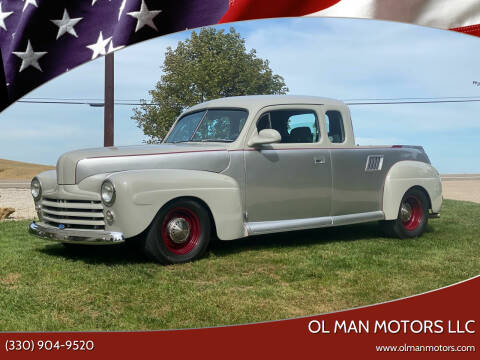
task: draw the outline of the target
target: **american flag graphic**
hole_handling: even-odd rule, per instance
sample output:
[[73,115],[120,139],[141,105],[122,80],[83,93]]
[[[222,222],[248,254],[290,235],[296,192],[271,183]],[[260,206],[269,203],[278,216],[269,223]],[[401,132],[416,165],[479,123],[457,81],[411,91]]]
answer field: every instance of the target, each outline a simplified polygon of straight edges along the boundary
[[0,111],[30,91],[47,81],[81,64],[137,42],[162,35],[191,28],[241,20],[314,14],[319,16],[358,17],[402,21],[454,30],[480,36],[480,0],[470,0],[455,1],[449,0],[274,0],[74,0],[0,0]]
[[1,0],[0,5],[0,49],[1,53],[0,82],[0,109],[4,108],[44,82],[81,64],[131,44],[157,36],[191,28],[217,23],[228,9],[228,0],[177,0],[173,1],[123,0]]

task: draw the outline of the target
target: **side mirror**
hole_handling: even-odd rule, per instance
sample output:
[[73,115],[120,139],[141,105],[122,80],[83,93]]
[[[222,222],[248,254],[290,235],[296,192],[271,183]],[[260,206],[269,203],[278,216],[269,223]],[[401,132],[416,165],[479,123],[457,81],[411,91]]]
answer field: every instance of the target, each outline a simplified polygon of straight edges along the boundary
[[268,144],[277,143],[281,141],[281,136],[279,132],[277,130],[273,129],[262,129],[258,134],[258,135],[253,136],[249,141],[247,145],[251,147]]

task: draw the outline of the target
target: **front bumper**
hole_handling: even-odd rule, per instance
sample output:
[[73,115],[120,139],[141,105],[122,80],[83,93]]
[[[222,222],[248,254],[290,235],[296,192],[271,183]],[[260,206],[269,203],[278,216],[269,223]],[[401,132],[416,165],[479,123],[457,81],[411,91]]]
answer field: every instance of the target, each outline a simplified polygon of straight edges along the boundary
[[111,232],[99,230],[85,230],[61,229],[41,223],[32,222],[29,227],[29,232],[34,235],[41,238],[56,241],[68,243],[100,245],[103,244],[115,244],[124,242],[125,240],[122,233],[118,232]]

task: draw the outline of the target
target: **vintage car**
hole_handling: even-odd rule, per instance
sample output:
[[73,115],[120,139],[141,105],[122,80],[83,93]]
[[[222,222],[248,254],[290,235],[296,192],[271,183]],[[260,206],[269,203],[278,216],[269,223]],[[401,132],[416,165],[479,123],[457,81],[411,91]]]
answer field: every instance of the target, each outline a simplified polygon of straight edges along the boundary
[[231,240],[254,235],[374,221],[380,221],[387,234],[401,238],[417,237],[423,233],[429,217],[438,217],[442,202],[442,188],[439,175],[421,146],[356,146],[349,109],[343,102],[326,98],[299,96],[246,96],[215,99],[189,108],[178,118],[161,144],[90,149],[68,152],[59,158],[55,171],[42,172],[32,180],[31,188],[39,221],[31,223],[30,230],[34,235],[71,244],[117,244],[131,238],[139,242],[148,256],[161,263],[181,263],[198,258],[204,253],[212,236],[222,240]]

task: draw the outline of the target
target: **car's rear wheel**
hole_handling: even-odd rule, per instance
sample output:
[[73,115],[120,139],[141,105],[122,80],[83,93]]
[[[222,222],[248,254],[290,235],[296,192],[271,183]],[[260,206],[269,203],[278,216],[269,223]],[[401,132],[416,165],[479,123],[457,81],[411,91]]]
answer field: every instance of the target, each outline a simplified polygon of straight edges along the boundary
[[186,199],[180,199],[169,204],[160,210],[154,220],[146,238],[144,250],[149,257],[163,264],[171,264],[189,262],[202,256],[208,247],[211,235],[211,229],[210,218],[207,210],[200,204],[194,200]]
[[383,222],[383,229],[387,235],[402,238],[411,238],[421,236],[425,230],[428,222],[428,200],[424,192],[418,189],[414,188],[407,191],[404,195],[400,204],[398,215],[397,219]]

